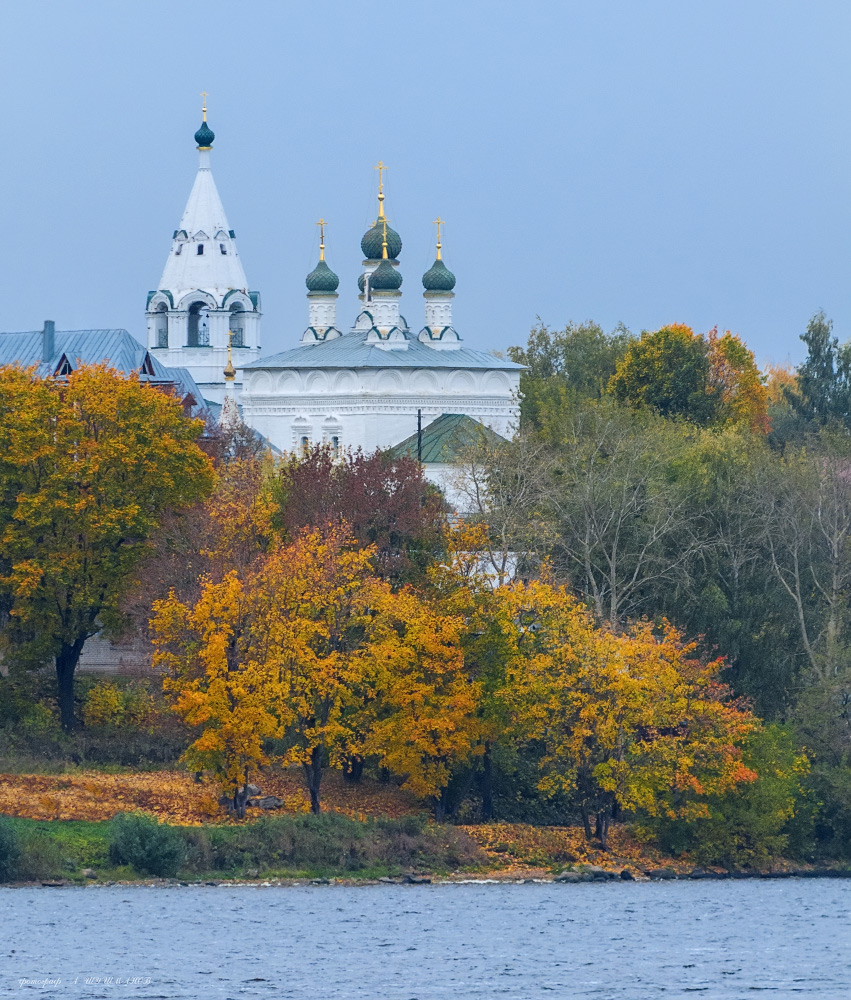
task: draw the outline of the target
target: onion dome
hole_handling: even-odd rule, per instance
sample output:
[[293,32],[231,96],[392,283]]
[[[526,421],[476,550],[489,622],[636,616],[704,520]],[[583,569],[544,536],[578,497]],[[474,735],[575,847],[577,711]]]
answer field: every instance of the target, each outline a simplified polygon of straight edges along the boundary
[[336,292],[339,285],[339,278],[330,268],[324,259],[320,259],[315,268],[306,276],[306,285],[309,292],[314,293],[326,293],[328,294]]
[[199,148],[210,148],[215,138],[215,134],[209,127],[205,119],[202,123],[201,127],[194,133],[194,138]]
[[[366,259],[373,260],[382,258],[383,242],[385,238],[385,219],[379,218],[373,226],[364,235],[361,241],[361,249]],[[387,255],[390,259],[397,259],[402,248],[402,240],[397,232],[388,225],[386,227]]]
[[[395,269],[388,259],[382,259],[380,264],[372,273],[370,277],[370,289],[374,291],[395,291],[399,289],[402,283],[402,276],[396,268]],[[388,228],[388,237],[390,232]]]
[[454,288],[456,281],[455,275],[448,269],[441,258],[437,258],[429,270],[426,271],[422,278],[422,282],[425,290],[429,291],[450,292]]

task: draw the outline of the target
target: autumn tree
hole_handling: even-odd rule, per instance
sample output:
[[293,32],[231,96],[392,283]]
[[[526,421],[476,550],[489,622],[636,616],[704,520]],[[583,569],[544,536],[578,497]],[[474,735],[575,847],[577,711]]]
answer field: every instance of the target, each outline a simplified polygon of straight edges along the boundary
[[444,820],[448,810],[447,792],[453,771],[482,752],[485,724],[477,711],[483,683],[467,673],[463,646],[464,618],[424,600],[409,587],[392,595],[385,595],[376,610],[376,644],[371,651],[379,668],[378,687],[381,702],[365,746],[381,764],[403,779],[403,787],[431,802],[436,820]]
[[744,737],[758,726],[758,720],[733,700],[718,679],[719,661],[704,663],[696,657],[696,644],[685,642],[677,630],[664,622],[659,629],[643,621],[618,634],[596,628],[587,612],[562,589],[541,582],[504,589],[518,630],[517,653],[512,662],[509,694],[521,739],[538,741],[542,747],[540,788],[548,793],[565,792],[576,798],[588,839],[592,837],[591,818],[595,818],[595,834],[605,849],[610,820],[621,810],[695,819],[706,814],[706,798],[755,780],[758,776],[742,764],[741,747]]
[[684,417],[698,424],[710,423],[716,417],[717,399],[708,391],[710,375],[709,344],[684,324],[671,324],[653,332],[645,332],[629,345],[609,383],[609,392],[620,402],[639,407],[648,407],[667,417]]
[[[359,549],[343,526],[329,526],[324,530],[307,531],[257,561],[241,578],[233,571],[222,583],[206,582],[199,602],[190,607],[173,596],[155,606],[156,661],[169,669],[168,689],[176,696],[176,710],[189,722],[205,728],[189,752],[194,766],[211,766],[225,783],[251,764],[263,763],[262,742],[274,729],[288,744],[282,762],[303,767],[313,812],[320,812],[321,777],[327,762],[340,767],[345,751],[351,752],[354,734],[345,710],[367,696],[377,665],[371,652],[375,629],[374,605],[390,589],[371,572],[372,549]],[[243,701],[255,694],[263,710],[245,712]]]
[[771,429],[768,414],[769,396],[764,377],[760,372],[753,354],[738,336],[727,331],[720,337],[715,327],[707,336],[709,367],[709,381],[708,390],[717,399],[720,422],[729,425],[744,424],[752,431],[765,434]]
[[218,583],[206,578],[197,602],[184,604],[173,593],[166,599],[154,602],[152,628],[155,638],[155,664],[164,671],[164,689],[177,712],[189,726],[202,727],[201,735],[186,749],[183,759],[194,772],[210,771],[232,798],[236,815],[244,817],[249,777],[258,766],[268,763],[263,740],[279,734],[281,723],[275,711],[278,690],[267,664],[250,655],[255,614],[252,596],[234,570]]
[[212,489],[212,464],[195,443],[204,425],[185,417],[176,398],[138,380],[102,366],[81,366],[65,378],[39,379],[33,369],[0,368],[0,533],[3,555],[0,564],[0,587],[7,610],[2,639],[6,656],[12,661],[35,666],[54,659],[62,727],[70,731],[74,725],[74,675],[85,641],[116,620],[128,578],[146,552],[149,540],[167,512],[187,507]]
[[375,546],[375,563],[378,574],[396,584],[421,576],[442,538],[443,504],[440,494],[425,478],[420,463],[406,457],[394,458],[380,451],[367,455],[360,451],[335,455],[329,446],[316,445],[302,455],[292,455],[283,462],[277,473],[274,494],[279,510],[275,523],[285,537],[292,537],[304,528],[314,528],[338,521],[345,521],[360,546]]

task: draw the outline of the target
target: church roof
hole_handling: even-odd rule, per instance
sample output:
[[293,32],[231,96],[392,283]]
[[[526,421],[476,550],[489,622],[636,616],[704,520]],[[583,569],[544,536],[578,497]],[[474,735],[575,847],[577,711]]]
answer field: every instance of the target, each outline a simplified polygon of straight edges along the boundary
[[[201,149],[199,168],[178,228],[175,232],[172,246],[158,288],[170,290],[176,297],[195,288],[205,290],[220,297],[232,289],[248,290],[247,280],[237,250],[233,232],[230,228],[210,167],[210,149]],[[199,255],[198,247],[202,245],[204,250]]]
[[[504,443],[506,439],[478,421],[464,414],[443,414],[422,429],[421,451],[423,464],[438,464],[451,462],[465,450],[483,439],[489,445]],[[390,454],[395,458],[407,457],[418,458],[417,432],[390,449]]]
[[359,330],[328,341],[296,347],[240,367],[250,369],[286,368],[291,369],[326,368],[443,368],[468,369],[522,370],[524,366],[495,356],[489,353],[461,347],[456,350],[438,351],[414,339],[410,340],[406,350],[387,350],[366,342],[368,333]]

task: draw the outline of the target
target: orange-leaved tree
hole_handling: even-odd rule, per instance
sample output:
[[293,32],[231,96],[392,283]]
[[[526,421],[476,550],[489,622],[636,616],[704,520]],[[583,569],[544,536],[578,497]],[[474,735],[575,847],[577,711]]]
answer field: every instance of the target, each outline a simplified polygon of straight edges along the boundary
[[720,401],[719,416],[722,421],[729,424],[746,424],[753,431],[767,433],[770,429],[770,421],[767,413],[769,397],[764,378],[757,365],[753,353],[738,336],[727,331],[720,337],[716,327],[707,334],[709,349],[709,385]]
[[120,601],[130,574],[147,550],[149,539],[166,513],[189,506],[211,490],[214,478],[211,463],[195,442],[203,430],[202,422],[185,418],[177,398],[105,366],[80,366],[66,377],[40,379],[34,369],[0,367],[0,609],[7,613],[2,635],[4,657],[35,667],[51,660],[55,661],[61,722],[66,731],[74,727],[74,675],[85,640],[119,618]]
[[591,817],[596,818],[596,834],[605,848],[610,820],[622,810],[693,819],[707,814],[706,797],[721,794],[758,777],[741,762],[743,739],[759,726],[759,721],[718,682],[721,661],[703,663],[697,656],[696,645],[685,641],[674,627],[665,623],[659,629],[644,621],[616,634],[595,627],[589,614],[563,589],[542,582],[508,588],[503,592],[517,626],[517,651],[510,668],[511,682],[508,694],[520,739],[535,741],[542,747],[540,788],[548,793],[566,792],[577,800],[588,839],[592,838]]
[[187,755],[196,768],[212,768],[227,788],[246,777],[246,770],[265,762],[263,739],[276,734],[284,741],[283,763],[303,766],[313,811],[319,813],[322,772],[327,763],[340,767],[348,754],[360,753],[364,732],[359,709],[374,697],[377,669],[373,651],[378,605],[389,592],[389,585],[375,577],[371,570],[372,548],[359,549],[342,524],[302,533],[294,541],[258,558],[240,577],[233,571],[219,584],[207,578],[198,602],[184,605],[174,594],[155,605],[156,662],[168,669],[165,687],[175,698],[175,709],[191,724],[205,727]]

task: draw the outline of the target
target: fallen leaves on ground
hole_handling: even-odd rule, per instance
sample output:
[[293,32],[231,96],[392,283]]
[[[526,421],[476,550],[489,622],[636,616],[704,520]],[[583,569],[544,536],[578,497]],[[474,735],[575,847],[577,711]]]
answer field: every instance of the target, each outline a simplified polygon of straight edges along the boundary
[[640,870],[663,865],[679,871],[689,871],[694,863],[687,859],[672,859],[633,838],[625,827],[615,826],[610,828],[608,851],[602,851],[596,843],[587,841],[582,827],[536,827],[524,824],[492,823],[488,824],[463,826],[463,830],[489,855],[495,866],[504,867],[513,871],[528,868],[548,869],[559,866],[594,864],[610,870],[629,868]]
[[[82,771],[71,774],[50,775],[0,774],[0,814],[40,820],[108,820],[118,813],[139,810],[176,825],[198,825],[205,822],[226,820],[217,800],[220,793],[217,785],[207,780],[197,784],[187,772],[169,771],[109,774],[96,771]],[[421,811],[417,801],[394,786],[364,779],[357,785],[345,782],[340,774],[330,773],[323,778],[323,808],[361,820],[374,816],[397,817]],[[265,795],[276,795],[285,802],[284,812],[305,812],[310,808],[300,772],[294,770],[269,772],[254,778]]]

